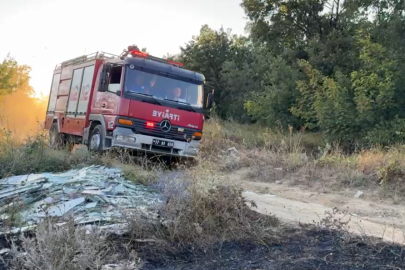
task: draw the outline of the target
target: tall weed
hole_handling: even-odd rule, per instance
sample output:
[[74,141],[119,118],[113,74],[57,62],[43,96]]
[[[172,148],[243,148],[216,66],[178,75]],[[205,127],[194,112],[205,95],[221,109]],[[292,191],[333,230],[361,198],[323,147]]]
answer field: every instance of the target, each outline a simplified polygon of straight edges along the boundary
[[216,244],[227,241],[248,239],[262,243],[263,239],[273,236],[267,231],[278,225],[278,219],[272,216],[262,216],[251,210],[242,195],[242,190],[235,186],[226,184],[225,176],[220,174],[211,166],[204,164],[190,170],[179,173],[174,172],[159,179],[156,183],[156,188],[160,189],[166,198],[165,202],[159,208],[159,215],[162,222],[160,225],[149,226],[139,218],[132,220],[131,224],[133,238],[151,238],[165,251],[171,251],[188,250],[193,252],[202,251],[207,252]]

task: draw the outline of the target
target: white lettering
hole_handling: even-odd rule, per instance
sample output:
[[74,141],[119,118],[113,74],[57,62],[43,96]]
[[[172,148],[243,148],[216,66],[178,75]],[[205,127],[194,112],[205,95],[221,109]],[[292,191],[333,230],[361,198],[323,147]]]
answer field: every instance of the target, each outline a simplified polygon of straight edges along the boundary
[[169,110],[163,111],[159,111],[153,110],[152,114],[154,118],[155,117],[156,117],[168,119],[180,121],[180,115],[170,113],[170,111]]

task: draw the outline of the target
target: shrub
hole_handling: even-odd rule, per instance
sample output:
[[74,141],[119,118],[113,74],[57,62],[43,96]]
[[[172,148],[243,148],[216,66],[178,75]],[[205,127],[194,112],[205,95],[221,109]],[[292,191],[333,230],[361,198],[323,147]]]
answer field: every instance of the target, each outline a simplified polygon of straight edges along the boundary
[[164,251],[208,251],[216,244],[233,240],[253,240],[261,243],[273,235],[267,231],[278,225],[278,219],[272,216],[263,216],[251,210],[242,195],[242,190],[232,185],[227,185],[219,174],[214,172],[205,165],[178,175],[173,174],[159,179],[156,186],[164,193],[166,200],[164,204],[159,207],[159,215],[164,225],[149,226],[139,218],[131,221],[132,234],[133,238],[153,238]]
[[12,244],[10,260],[8,262],[10,269],[21,270],[25,269],[29,270],[33,269],[50,270],[73,270],[80,269],[84,270],[93,269],[99,269],[110,260],[118,258],[110,252],[110,247],[106,239],[105,235],[98,231],[87,231],[82,227],[75,227],[72,219],[62,225],[48,220],[39,224],[35,232],[35,238],[22,235],[19,240],[19,245],[14,241]]

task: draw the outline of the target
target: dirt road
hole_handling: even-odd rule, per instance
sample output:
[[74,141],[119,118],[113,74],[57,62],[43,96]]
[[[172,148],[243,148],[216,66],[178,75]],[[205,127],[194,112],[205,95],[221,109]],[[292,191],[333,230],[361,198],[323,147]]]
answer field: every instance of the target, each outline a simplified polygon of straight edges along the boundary
[[234,173],[230,176],[230,180],[234,183],[241,185],[245,190],[244,195],[247,200],[253,200],[257,206],[254,210],[264,214],[272,214],[278,217],[285,222],[292,222],[311,223],[318,222],[325,217],[327,211],[331,212],[334,207],[340,210],[347,210],[347,215],[338,214],[333,217],[340,218],[344,221],[349,221],[347,227],[349,231],[360,235],[364,234],[384,239],[386,241],[404,244],[405,240],[404,234],[405,230],[405,206],[399,205],[392,205],[381,202],[372,202],[361,198],[349,197],[337,194],[327,194],[307,191],[297,187],[293,187],[281,184],[271,183],[252,182],[246,179],[247,170],[241,170]]

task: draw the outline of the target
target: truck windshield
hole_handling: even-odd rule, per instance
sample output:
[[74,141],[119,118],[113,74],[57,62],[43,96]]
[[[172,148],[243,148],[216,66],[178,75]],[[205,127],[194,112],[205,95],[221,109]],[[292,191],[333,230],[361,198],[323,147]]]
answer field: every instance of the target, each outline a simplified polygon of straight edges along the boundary
[[126,68],[125,91],[151,95],[158,98],[181,102],[182,103],[186,103],[194,107],[203,108],[203,86],[192,83],[154,74]]

